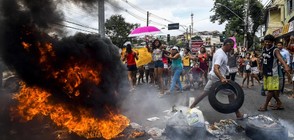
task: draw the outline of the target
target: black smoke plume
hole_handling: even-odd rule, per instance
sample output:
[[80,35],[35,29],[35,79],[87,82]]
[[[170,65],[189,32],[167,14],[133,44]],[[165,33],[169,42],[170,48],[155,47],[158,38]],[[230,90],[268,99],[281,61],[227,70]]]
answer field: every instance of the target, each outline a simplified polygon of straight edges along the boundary
[[[61,9],[57,9],[59,1],[55,0],[0,0],[0,46],[1,56],[8,67],[16,71],[19,77],[29,86],[36,86],[49,91],[52,95],[51,100],[67,103],[73,106],[80,106],[89,108],[93,108],[95,114],[102,117],[107,111],[104,106],[116,108],[120,105],[120,101],[126,97],[126,71],[124,66],[120,60],[120,56],[117,47],[112,44],[110,40],[102,38],[98,35],[78,33],[78,34],[60,39],[55,38],[48,35],[49,32],[57,32],[53,30],[56,24],[61,24],[64,18]],[[61,72],[66,68],[72,68],[76,65],[83,67],[90,67],[94,69],[102,66],[100,77],[101,81],[98,85],[86,79],[82,79],[82,84],[74,90],[79,90],[81,94],[78,96],[69,95],[64,83],[60,81],[52,75],[52,71],[61,71],[57,77],[62,78],[66,73]],[[41,46],[48,44],[52,44],[52,49],[55,55],[51,55],[47,52],[41,55],[39,50]],[[92,0],[73,0],[78,4],[85,3],[87,6],[98,1]],[[39,64],[42,56],[47,56],[46,65]],[[22,46],[24,42],[31,46],[27,49]]]

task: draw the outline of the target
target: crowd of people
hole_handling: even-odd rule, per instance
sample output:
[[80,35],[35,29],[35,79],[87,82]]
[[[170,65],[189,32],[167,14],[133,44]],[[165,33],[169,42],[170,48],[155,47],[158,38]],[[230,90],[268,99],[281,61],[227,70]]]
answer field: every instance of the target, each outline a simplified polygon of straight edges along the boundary
[[[294,35],[290,37],[290,41],[287,46],[280,42],[276,41],[275,37],[267,34],[261,42],[262,51],[247,51],[245,47],[239,48],[234,48],[234,41],[230,39],[225,40],[222,48],[217,48],[213,45],[210,51],[206,51],[206,47],[201,47],[199,53],[192,53],[189,48],[184,48],[183,53],[178,46],[169,46],[169,47],[156,38],[152,43],[151,46],[146,46],[152,55],[152,61],[148,64],[139,67],[139,77],[137,82],[137,68],[133,67],[137,54],[133,51],[128,51],[123,58],[127,60],[126,62],[129,73],[129,79],[132,86],[131,91],[135,90],[135,85],[146,82],[154,86],[157,86],[160,92],[160,96],[167,94],[174,94],[176,90],[180,93],[189,88],[192,92],[194,88],[200,88],[204,89],[204,93],[197,98],[191,107],[194,107],[209,93],[207,92],[215,81],[220,81],[226,83],[228,79],[235,81],[237,74],[243,79],[240,85],[244,88],[251,88],[257,84],[261,87],[261,95],[266,97],[266,102],[257,110],[262,111],[267,111],[267,107],[271,106],[275,109],[283,109],[282,103],[278,95],[283,92],[286,77],[288,82],[293,84],[294,76],[291,80],[291,72],[290,68],[294,68],[294,57],[291,56],[294,54]],[[238,111],[236,113],[237,118],[243,118],[244,114]],[[275,105],[269,102],[273,97],[276,100]],[[131,50],[131,44],[128,44],[127,49]],[[293,94],[288,97],[293,99],[294,95]]]
[[152,55],[152,61],[145,65],[136,67],[134,64],[138,54],[132,50],[131,44],[126,44],[126,52],[122,58],[126,63],[128,70],[128,76],[131,86],[130,91],[134,91],[136,85],[143,83],[148,83],[159,88],[161,96],[165,94],[172,94],[176,91],[181,92],[186,89],[191,89],[203,87],[208,80],[208,73],[211,66],[212,57],[214,52],[216,48],[214,46],[210,51],[206,51],[205,47],[200,48],[200,53],[192,54],[189,48],[185,48],[182,52],[179,47],[175,46],[168,46],[164,44],[159,40],[155,39],[150,46],[146,46],[148,50]]

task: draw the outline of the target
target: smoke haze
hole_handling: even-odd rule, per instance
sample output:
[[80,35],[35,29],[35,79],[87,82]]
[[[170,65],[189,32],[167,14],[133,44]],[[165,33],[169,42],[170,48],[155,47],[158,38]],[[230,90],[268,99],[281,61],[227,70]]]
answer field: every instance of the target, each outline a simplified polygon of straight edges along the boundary
[[[55,26],[62,23],[64,16],[61,9],[57,9],[58,5],[64,1],[40,0],[0,0],[0,49],[3,59],[7,66],[16,71],[19,77],[29,86],[36,86],[49,91],[52,95],[52,100],[62,102],[66,102],[74,106],[79,106],[91,108],[96,111],[95,114],[102,115],[108,111],[103,108],[106,106],[116,108],[120,107],[120,101],[122,101],[127,93],[126,71],[125,67],[120,60],[120,56],[117,47],[112,44],[110,40],[104,38],[100,38],[99,35],[79,33],[73,36],[65,37],[59,40],[48,35],[49,32],[57,32]],[[65,82],[61,80],[65,78],[70,70],[81,71],[89,69],[94,70],[94,73],[99,73],[101,82],[98,84],[87,78],[75,79],[82,81],[82,84],[74,88],[72,92],[80,91],[80,95],[76,96],[69,94],[70,89],[66,88]],[[73,2],[84,7],[89,9],[94,8],[97,1],[93,0],[74,0]],[[26,49],[24,44],[28,46]],[[76,68],[78,65],[79,69]]]

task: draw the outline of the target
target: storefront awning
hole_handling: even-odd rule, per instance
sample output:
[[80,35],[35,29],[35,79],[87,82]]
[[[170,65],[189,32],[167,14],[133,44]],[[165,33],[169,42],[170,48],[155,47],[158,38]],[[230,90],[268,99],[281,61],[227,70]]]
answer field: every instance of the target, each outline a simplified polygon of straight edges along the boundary
[[278,39],[287,37],[294,33],[294,21],[291,21],[291,22],[284,25],[283,28],[275,30],[272,34],[277,38],[278,38]]

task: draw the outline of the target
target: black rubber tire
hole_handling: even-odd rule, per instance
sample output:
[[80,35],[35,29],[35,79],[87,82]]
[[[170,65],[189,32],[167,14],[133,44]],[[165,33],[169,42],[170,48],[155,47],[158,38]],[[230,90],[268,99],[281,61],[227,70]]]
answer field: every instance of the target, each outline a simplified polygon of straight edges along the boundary
[[4,88],[8,90],[8,91],[12,93],[13,92],[17,92],[20,88],[20,83],[19,85],[20,80],[16,77],[11,77],[7,79],[6,79],[4,84]]
[[259,127],[255,125],[249,121],[246,124],[245,132],[247,136],[253,140],[285,140],[289,139],[288,136],[288,132],[286,128],[280,125],[277,127],[273,127],[267,128],[263,127]]
[[[213,84],[208,96],[210,105],[217,111],[221,113],[225,113],[226,114],[235,112],[243,105],[244,101],[244,92],[240,85],[233,81],[229,80],[229,81],[227,84],[223,84],[219,81]],[[216,97],[216,96],[218,92],[219,91],[223,89],[229,89],[233,91],[237,97],[234,101],[228,104],[225,104],[218,101]]]

